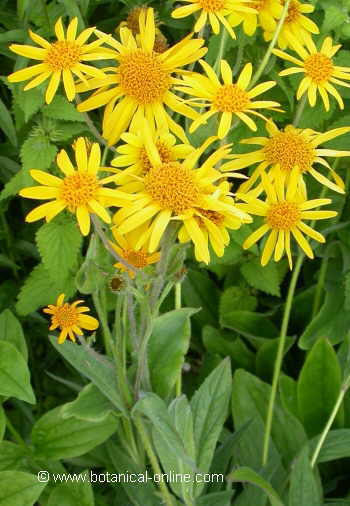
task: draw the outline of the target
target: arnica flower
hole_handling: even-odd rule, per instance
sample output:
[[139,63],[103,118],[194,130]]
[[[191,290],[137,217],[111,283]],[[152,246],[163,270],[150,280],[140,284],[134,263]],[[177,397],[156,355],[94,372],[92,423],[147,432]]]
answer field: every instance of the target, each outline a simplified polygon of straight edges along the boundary
[[179,81],[178,77],[173,77],[174,73],[181,75],[183,66],[198,60],[206,53],[207,49],[203,48],[204,40],[186,38],[163,53],[158,53],[154,51],[155,37],[155,27],[153,9],[147,9],[147,15],[141,12],[139,44],[135,39],[131,32],[125,28],[121,29],[121,43],[110,37],[107,42],[116,49],[115,56],[119,66],[109,69],[111,72],[105,80],[91,79],[88,85],[82,83],[78,91],[86,91],[90,89],[101,88],[78,106],[78,110],[86,111],[106,105],[103,126],[103,135],[111,145],[118,141],[121,135],[128,127],[135,114],[141,119],[145,117],[160,128],[169,129],[186,142],[186,138],[183,128],[170,117],[165,108],[167,107],[194,120],[199,114],[189,107],[171,91]]
[[[324,236],[306,224],[303,220],[317,220],[331,218],[338,214],[334,211],[321,211],[313,209],[332,203],[330,199],[320,199],[308,200],[304,186],[301,187],[295,184],[296,178],[291,176],[291,181],[286,189],[281,180],[277,179],[273,186],[267,175],[262,174],[263,186],[267,196],[266,201],[257,198],[253,195],[245,194],[238,194],[239,198],[246,202],[241,208],[253,215],[264,217],[264,223],[245,240],[243,248],[248,249],[269,232],[269,235],[264,246],[261,259],[262,266],[267,265],[273,253],[276,263],[280,260],[285,252],[288,258],[290,268],[292,268],[291,237],[293,237],[307,256],[312,259],[314,255],[309,243],[305,238],[303,233],[319,242],[325,242]],[[296,173],[298,169],[293,169]]]
[[[124,184],[130,181],[135,181],[134,176],[145,175],[150,169],[152,165],[145,146],[145,137],[142,131],[136,130],[122,134],[121,139],[126,142],[117,148],[118,156],[112,160],[111,165],[119,168],[128,167],[119,173],[115,180],[116,184]],[[194,149],[190,144],[176,144],[176,137],[167,132],[157,130],[149,132],[161,158],[162,163],[169,163],[186,158]]]
[[50,77],[49,83],[46,89],[45,99],[48,104],[52,101],[62,77],[64,87],[68,100],[74,100],[76,93],[76,88],[73,76],[77,76],[80,80],[85,81],[87,76],[102,79],[106,77],[103,71],[83,62],[112,58],[111,50],[99,47],[105,42],[100,38],[86,45],[87,40],[94,32],[94,28],[89,28],[82,31],[77,38],[77,30],[78,20],[75,16],[70,23],[65,33],[60,17],[55,25],[56,41],[51,43],[31,31],[29,33],[32,40],[41,47],[14,44],[10,45],[10,49],[17,54],[29,58],[43,62],[15,72],[8,76],[9,82],[20,82],[33,78],[23,89],[28,90],[41,84]]
[[283,8],[279,0],[251,0],[247,6],[255,9],[255,12],[233,12],[228,18],[229,23],[234,27],[243,23],[243,30],[248,36],[252,36],[256,31],[257,26],[261,26],[263,30],[270,32],[274,32],[277,24],[276,20],[280,18]]
[[236,175],[229,172],[225,175],[214,169],[214,165],[223,159],[229,157],[230,148],[222,147],[209,156],[199,169],[194,168],[203,153],[216,138],[210,138],[203,145],[188,156],[182,163],[178,161],[174,162],[162,163],[158,150],[150,137],[146,141],[146,147],[152,166],[143,178],[138,178],[134,184],[122,186],[119,190],[133,193],[135,200],[133,206],[118,210],[113,220],[118,226],[118,232],[124,235],[147,223],[147,228],[139,236],[139,240],[136,246],[138,248],[147,242],[149,252],[153,253],[158,247],[161,238],[171,220],[182,220],[191,239],[196,245],[201,257],[208,260],[207,240],[196,220],[189,217],[191,213],[195,214],[197,210],[215,211],[224,214],[228,213],[237,218],[250,220],[250,216],[239,210],[235,206],[224,201],[220,200],[218,188],[216,184],[222,177]]
[[[287,15],[285,19],[278,38],[278,46],[283,49],[290,45],[291,39],[296,38],[300,41],[301,44],[306,44],[311,38],[311,34],[319,34],[319,29],[315,23],[303,14],[308,14],[314,12],[314,6],[310,4],[304,4],[296,0],[292,0],[289,5]],[[274,37],[274,30],[266,30],[264,33],[264,40],[269,41]],[[285,0],[281,0],[282,6],[285,4]]]
[[[238,170],[259,163],[249,179],[241,185],[239,192],[247,192],[260,177],[261,172],[269,168],[269,174],[272,180],[281,179],[283,184],[288,184],[292,174],[301,182],[304,175],[310,174],[318,181],[329,188],[340,193],[344,193],[344,183],[340,176],[333,170],[323,156],[334,157],[350,156],[350,151],[341,151],[330,149],[320,149],[320,145],[350,131],[350,127],[342,127],[321,133],[308,129],[299,129],[289,125],[280,131],[273,121],[268,121],[265,126],[270,137],[254,137],[240,141],[242,144],[257,145],[262,146],[258,150],[242,154],[234,154],[235,161],[231,162],[230,169]],[[317,164],[321,164],[328,169],[333,180],[333,182],[313,167]],[[298,169],[293,172],[294,167]]]
[[64,302],[65,295],[61,294],[57,299],[56,305],[49,305],[43,311],[51,316],[51,325],[49,329],[51,331],[59,328],[61,332],[58,339],[58,343],[61,344],[66,340],[67,336],[74,342],[76,341],[76,335],[80,336],[84,335],[82,329],[90,330],[91,331],[96,330],[99,326],[98,320],[88,315],[83,314],[91,310],[87,307],[78,305],[84,302],[83,300],[78,300],[72,303]]
[[[139,234],[138,230],[130,232],[129,234],[123,236],[119,232],[117,227],[113,227],[112,232],[117,244],[111,242],[110,244],[119,256],[123,258],[129,264],[138,269],[142,269],[152,264],[157,263],[160,259],[160,252],[149,253],[146,246],[139,248],[136,247],[139,238]],[[135,276],[134,270],[128,269],[122,262],[118,262],[113,265],[115,267],[123,272],[127,272],[132,280]]]
[[112,221],[105,207],[127,205],[126,201],[130,196],[115,189],[103,187],[104,183],[109,182],[111,177],[104,178],[99,180],[97,176],[99,170],[101,170],[100,163],[101,156],[99,144],[94,143],[88,156],[84,138],[80,137],[76,142],[75,157],[77,168],[74,167],[65,150],[61,150],[57,157],[57,164],[64,175],[63,179],[40,170],[31,170],[30,175],[42,185],[23,189],[19,192],[21,196],[33,199],[42,200],[50,199],[50,201],[35,208],[26,216],[26,222],[33,222],[45,217],[46,221],[50,221],[59,213],[65,209],[76,214],[82,235],[88,235],[90,228],[90,214],[94,213],[107,223]]
[[[247,220],[233,215],[231,211],[215,211],[197,208],[186,213],[182,216],[184,223],[181,227],[178,233],[178,238],[181,243],[186,243],[192,239],[188,231],[188,227],[185,223],[186,219],[190,220],[194,220],[200,229],[206,241],[206,256],[203,256],[204,247],[198,247],[194,239],[194,251],[197,261],[202,261],[206,263],[210,262],[209,247],[209,243],[218,257],[222,257],[224,253],[225,247],[229,244],[230,240],[229,229],[236,230],[240,228],[243,223],[251,222],[251,219]],[[218,185],[218,200],[230,206],[235,206],[234,199],[229,195],[230,191],[230,184],[225,181]]]
[[350,67],[342,67],[334,65],[332,58],[336,53],[340,49],[341,45],[333,46],[331,37],[325,37],[320,51],[319,52],[311,38],[307,41],[307,47],[303,47],[296,39],[292,39],[292,47],[298,54],[300,59],[294,57],[282,51],[275,49],[274,53],[278,56],[299,66],[297,67],[291,67],[282,71],[279,75],[283,76],[300,73],[304,74],[297,91],[297,97],[298,101],[307,91],[310,105],[315,107],[318,91],[323,101],[325,109],[328,111],[330,107],[328,94],[334,96],[338,103],[340,108],[344,110],[344,104],[340,95],[333,84],[350,87],[349,83],[344,82],[344,80],[350,80]]
[[276,84],[273,80],[259,84],[248,91],[248,89],[252,76],[252,63],[246,63],[235,84],[232,80],[232,71],[227,61],[221,59],[221,74],[223,81],[222,85],[212,67],[202,60],[200,62],[207,75],[207,77],[198,73],[183,76],[183,85],[176,88],[196,98],[204,99],[204,103],[194,103],[199,107],[210,105],[210,109],[194,120],[190,128],[190,132],[194,132],[200,125],[204,123],[212,116],[216,114],[221,115],[218,131],[218,138],[225,138],[231,127],[233,117],[235,116],[244,122],[253,131],[257,131],[257,127],[253,119],[248,115],[254,115],[267,120],[262,114],[256,111],[256,109],[274,109],[281,104],[274,101],[253,101],[255,97],[272,88]]
[[184,6],[179,7],[172,12],[172,17],[178,19],[186,17],[194,13],[201,12],[195,24],[194,29],[195,32],[199,32],[204,27],[208,20],[208,19],[214,33],[219,35],[220,29],[220,23],[224,26],[234,40],[236,36],[230,24],[227,19],[227,16],[233,13],[237,13],[237,15],[250,14],[254,14],[255,10],[249,5],[251,0],[181,0],[189,4]]

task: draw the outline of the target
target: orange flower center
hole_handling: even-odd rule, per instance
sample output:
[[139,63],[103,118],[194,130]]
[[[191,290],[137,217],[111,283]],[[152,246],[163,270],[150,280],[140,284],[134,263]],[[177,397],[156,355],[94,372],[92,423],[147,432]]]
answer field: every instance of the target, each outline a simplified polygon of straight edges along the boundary
[[228,112],[232,113],[241,112],[247,109],[250,103],[250,100],[247,92],[239,87],[235,84],[223,84],[219,89],[213,102],[213,106],[220,112]]
[[130,264],[137,268],[143,268],[147,266],[148,264],[148,256],[146,252],[141,250],[137,251],[133,250],[124,250],[123,252],[123,256],[126,261]]
[[[160,140],[156,142],[156,146],[162,163],[168,163],[174,160],[171,149],[164,142]],[[142,166],[144,174],[146,173],[151,169],[152,165],[145,148],[143,146],[140,151],[140,162]]]
[[52,316],[52,324],[59,326],[61,330],[69,328],[79,323],[79,314],[76,308],[69,304],[70,303],[65,303],[64,305],[56,307],[53,315]]
[[75,211],[77,207],[87,205],[92,200],[96,198],[96,194],[99,188],[99,184],[96,175],[85,172],[77,172],[64,178],[60,193],[60,197],[67,205],[70,211]]
[[300,220],[301,216],[301,212],[297,203],[285,201],[271,204],[266,217],[266,222],[272,229],[277,230],[291,230]]
[[159,205],[163,209],[168,209],[178,214],[198,204],[200,193],[198,186],[190,169],[187,168],[177,162],[169,162],[157,167],[152,167],[145,177],[145,189]]
[[131,9],[127,17],[126,22],[126,26],[131,30],[134,35],[136,35],[140,33],[139,26],[139,17],[142,11],[146,11],[147,9],[146,7],[138,6],[140,7],[135,7]]
[[[209,220],[213,223],[219,226],[220,225],[222,224],[224,220],[224,216],[221,214],[215,211],[206,209],[200,209],[200,214]],[[200,221],[204,221],[200,218],[202,217],[199,217]]]
[[270,138],[264,148],[265,157],[267,162],[274,165],[277,164],[280,166],[281,170],[290,172],[296,165],[301,172],[309,171],[316,157],[316,153],[314,147],[295,129],[290,131],[279,132],[271,138]]
[[304,67],[306,75],[312,79],[315,83],[319,84],[323,82],[328,81],[332,75],[334,67],[331,59],[325,55],[321,53],[316,53],[311,55],[306,59],[304,63]]
[[132,97],[141,105],[151,104],[162,101],[164,96],[170,85],[170,74],[163,68],[162,63],[156,53],[147,53],[141,49],[137,49],[121,58],[119,67],[120,85],[125,94]]
[[49,68],[53,72],[63,70],[70,69],[76,64],[80,61],[81,51],[81,47],[75,43],[70,41],[58,41],[50,45],[52,46],[48,50],[44,62]]
[[197,0],[197,2],[203,10],[207,11],[208,12],[215,12],[220,10],[224,8],[226,3],[226,0]]
[[285,20],[285,23],[292,23],[298,21],[298,20],[301,15],[299,7],[299,2],[292,1],[289,6],[288,11],[288,13]]

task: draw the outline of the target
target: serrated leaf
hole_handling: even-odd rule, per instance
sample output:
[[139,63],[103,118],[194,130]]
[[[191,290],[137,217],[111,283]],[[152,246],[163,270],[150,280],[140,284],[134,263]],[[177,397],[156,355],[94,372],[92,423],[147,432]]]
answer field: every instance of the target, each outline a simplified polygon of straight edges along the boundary
[[78,112],[74,105],[68,101],[64,96],[56,95],[51,103],[43,107],[42,112],[44,116],[54,119],[59,120],[77,122],[86,122],[82,113]]
[[279,286],[280,282],[280,278],[278,270],[275,264],[271,262],[263,268],[261,265],[259,259],[255,258],[250,261],[245,263],[241,267],[241,272],[244,277],[249,284],[251,286],[268,294],[280,297],[280,290]]
[[13,397],[35,405],[35,396],[30,383],[30,375],[28,367],[23,357],[15,346],[5,341],[0,341],[0,355],[1,359],[0,364],[0,395]]
[[2,471],[0,474],[0,506],[33,506],[39,497],[46,485],[46,483],[40,483],[36,475],[31,474],[19,471]]
[[82,237],[76,224],[70,220],[64,218],[57,220],[57,219],[45,224],[37,231],[36,238],[37,245],[44,265],[54,282],[58,276],[65,280],[76,264],[82,241]]
[[26,169],[46,169],[50,167],[56,155],[58,149],[55,145],[50,143],[46,136],[31,136],[23,143],[20,154],[23,166]]

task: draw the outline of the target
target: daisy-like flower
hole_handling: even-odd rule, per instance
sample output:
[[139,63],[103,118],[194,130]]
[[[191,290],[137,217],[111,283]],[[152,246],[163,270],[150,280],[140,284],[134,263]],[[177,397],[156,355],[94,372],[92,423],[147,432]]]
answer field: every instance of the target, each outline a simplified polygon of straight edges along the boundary
[[[221,59],[221,74],[223,81],[222,85],[212,67],[202,60],[200,62],[207,75],[205,76],[198,73],[183,76],[183,85],[176,88],[196,98],[203,99],[205,106],[210,106],[209,110],[194,120],[190,128],[190,132],[194,132],[201,124],[205,123],[212,116],[216,114],[221,115],[218,131],[219,138],[225,138],[231,127],[232,122],[234,115],[245,123],[249,128],[256,132],[257,127],[254,121],[249,115],[254,115],[267,120],[262,114],[256,111],[256,109],[274,109],[281,104],[274,101],[253,101],[255,97],[275,86],[275,81],[270,81],[259,84],[248,91],[248,89],[252,76],[253,67],[251,63],[246,64],[240,74],[236,83],[233,83],[232,71],[227,61]],[[199,107],[203,107],[203,103],[193,102]]]
[[141,120],[145,117],[160,128],[165,128],[173,132],[185,142],[186,138],[183,128],[172,119],[166,110],[166,106],[173,110],[190,118],[195,119],[199,114],[188,106],[171,91],[179,81],[173,74],[181,74],[183,66],[198,60],[206,53],[207,49],[202,47],[205,40],[187,37],[161,54],[154,51],[155,37],[155,26],[153,9],[148,9],[146,14],[141,11],[139,43],[127,28],[121,28],[121,43],[110,37],[107,42],[116,49],[115,56],[119,66],[109,69],[110,73],[105,80],[93,79],[87,85],[83,83],[79,87],[79,91],[100,88],[97,92],[78,106],[78,110],[86,111],[106,105],[103,126],[103,136],[108,140],[109,144],[114,144],[128,127],[135,114]]
[[300,58],[296,58],[282,51],[275,49],[274,53],[281,58],[299,66],[297,67],[291,67],[283,71],[278,75],[285,76],[300,73],[304,74],[297,91],[297,97],[298,101],[307,91],[310,105],[315,107],[318,91],[323,101],[325,109],[328,111],[330,107],[328,94],[334,96],[338,103],[340,109],[344,109],[344,104],[342,98],[333,84],[350,87],[349,83],[344,82],[344,80],[350,80],[350,67],[342,67],[334,65],[332,58],[340,48],[341,44],[333,46],[331,37],[326,37],[319,52],[316,47],[311,37],[304,48],[296,39],[292,39],[291,45]]
[[[297,0],[291,0],[288,8],[288,12],[280,32],[278,39],[278,46],[283,49],[290,45],[292,39],[297,38],[302,44],[306,44],[311,38],[311,34],[319,34],[319,29],[316,24],[305,15],[314,12],[314,6],[310,4],[304,4]],[[267,30],[264,33],[264,37],[266,41],[270,41],[274,35],[274,30]],[[285,4],[285,0],[281,0],[282,6]]]
[[[277,263],[286,252],[290,268],[292,268],[291,235],[295,239],[306,255],[312,259],[314,255],[309,243],[305,238],[303,233],[319,242],[325,242],[324,236],[307,225],[303,220],[317,220],[331,218],[338,214],[334,211],[320,211],[314,209],[331,203],[331,199],[320,199],[308,200],[304,186],[300,187],[296,183],[296,178],[292,177],[290,182],[286,189],[281,179],[276,179],[273,185],[267,175],[262,174],[263,186],[267,196],[266,201],[256,198],[255,193],[239,194],[239,198],[246,202],[241,208],[253,215],[264,217],[264,223],[245,240],[243,248],[248,249],[268,233],[269,234],[262,252],[261,263],[263,267],[267,264],[274,253],[274,259]],[[297,168],[292,170],[297,172]]]
[[[222,257],[224,253],[225,247],[229,244],[230,240],[229,229],[236,230],[240,228],[243,223],[252,221],[235,216],[230,211],[215,211],[198,208],[183,214],[184,223],[181,227],[178,233],[178,238],[181,243],[189,242],[191,238],[185,223],[186,219],[193,221],[198,225],[206,241],[207,246],[204,251],[209,252],[208,246],[209,242],[218,257]],[[222,182],[218,187],[218,200],[230,206],[235,206],[234,199],[229,195],[230,187],[229,182]],[[204,248],[197,247],[196,241],[194,241],[194,250],[197,261],[202,261],[206,263],[209,261],[208,254],[204,257],[202,255]]]
[[64,175],[62,179],[46,172],[39,170],[31,170],[30,175],[41,185],[22,189],[19,193],[23,197],[40,200],[51,200],[33,209],[26,217],[26,222],[33,222],[45,217],[48,222],[65,209],[76,214],[82,235],[88,235],[90,228],[90,214],[94,213],[107,223],[112,221],[105,207],[127,205],[126,201],[130,196],[115,189],[104,187],[105,183],[110,182],[110,176],[99,180],[97,176],[99,170],[104,169],[100,165],[101,156],[99,144],[93,143],[89,155],[86,148],[85,140],[81,137],[75,143],[75,157],[77,168],[74,167],[65,150],[61,150],[57,157],[57,164]]
[[82,329],[90,330],[91,331],[96,330],[99,326],[98,320],[88,315],[84,314],[90,310],[87,306],[78,306],[85,301],[81,300],[78,300],[72,303],[64,302],[65,295],[61,294],[57,299],[56,305],[50,305],[42,311],[51,316],[51,325],[49,329],[51,331],[60,328],[60,334],[57,343],[62,344],[68,336],[74,343],[76,340],[76,335],[80,336],[84,335]]
[[48,104],[52,101],[62,78],[66,95],[69,101],[74,100],[76,93],[76,87],[73,76],[77,76],[80,80],[85,81],[87,76],[102,79],[106,77],[103,71],[84,62],[111,58],[110,49],[100,48],[104,41],[101,37],[86,45],[87,40],[94,32],[94,28],[89,28],[82,31],[77,38],[77,30],[78,20],[75,16],[70,23],[65,33],[60,17],[55,25],[56,41],[51,43],[32,31],[28,31],[32,40],[41,47],[14,44],[10,45],[10,49],[17,54],[32,59],[42,61],[40,63],[15,72],[8,76],[9,82],[19,82],[31,79],[23,90],[29,90],[39,85],[50,78],[46,91],[45,99]]
[[190,237],[195,244],[201,258],[208,263],[209,259],[208,242],[196,219],[190,216],[200,210],[210,211],[231,215],[242,220],[250,221],[250,216],[236,208],[232,202],[228,203],[219,198],[220,191],[216,183],[222,178],[229,174],[234,176],[234,173],[223,174],[214,169],[214,165],[223,159],[229,157],[230,147],[224,146],[216,151],[197,169],[195,167],[200,157],[209,146],[217,138],[210,138],[199,148],[192,153],[181,163],[179,161],[163,163],[155,145],[150,136],[146,140],[146,149],[152,165],[144,177],[139,179],[133,184],[122,186],[119,190],[134,193],[135,202],[131,207],[118,210],[113,220],[118,226],[118,232],[124,235],[147,223],[147,228],[140,235],[135,248],[139,248],[147,242],[149,252],[153,253],[158,247],[160,240],[170,221],[174,219],[182,220]]
[[204,27],[208,20],[214,33],[217,34],[220,32],[220,23],[224,26],[234,40],[236,36],[230,24],[227,19],[227,16],[234,13],[238,16],[241,16],[245,14],[254,14],[255,12],[254,8],[252,8],[250,0],[181,0],[187,3],[187,5],[179,7],[172,12],[172,17],[178,19],[186,17],[194,13],[201,12],[195,24],[194,29],[195,32],[199,32]]
[[283,8],[279,0],[251,0],[247,6],[255,9],[255,12],[234,12],[227,18],[230,24],[235,27],[242,23],[244,32],[249,36],[253,36],[256,31],[257,26],[261,26],[264,31],[274,32],[276,28],[276,20],[280,18]]
[[[321,133],[308,129],[299,129],[289,125],[280,131],[274,122],[268,121],[265,126],[270,137],[254,137],[240,141],[244,144],[260,145],[260,149],[248,153],[231,155],[236,159],[230,165],[230,169],[238,170],[255,164],[259,164],[249,179],[241,185],[240,191],[245,192],[249,190],[260,177],[261,173],[268,169],[271,180],[282,179],[283,184],[289,184],[292,173],[301,183],[305,174],[311,174],[315,179],[329,188],[340,193],[344,193],[344,182],[323,157],[337,157],[350,156],[350,151],[341,151],[330,149],[321,149],[320,145],[350,131],[350,127],[342,127]],[[328,168],[333,182],[313,167],[318,163]],[[293,172],[294,167],[298,169]]]
[[[138,248],[136,246],[139,239],[139,232],[137,229],[124,236],[120,234],[117,227],[113,227],[112,232],[117,244],[112,242],[110,243],[113,248],[118,254],[121,257],[129,264],[136,268],[141,269],[158,262],[160,259],[160,252],[148,253],[147,247],[145,246]],[[123,272],[127,272],[132,280],[135,276],[135,272],[120,262],[118,262],[113,265],[115,267]]]
[[[125,143],[117,148],[118,156],[111,161],[111,166],[121,168],[127,167],[115,179],[116,184],[124,184],[130,181],[135,181],[134,176],[145,175],[150,169],[152,165],[145,146],[145,136],[143,132],[136,128],[130,132],[122,134],[121,138]],[[153,142],[157,149],[162,163],[168,163],[186,158],[194,149],[190,144],[176,144],[176,137],[167,132],[157,130],[149,133],[152,137]]]

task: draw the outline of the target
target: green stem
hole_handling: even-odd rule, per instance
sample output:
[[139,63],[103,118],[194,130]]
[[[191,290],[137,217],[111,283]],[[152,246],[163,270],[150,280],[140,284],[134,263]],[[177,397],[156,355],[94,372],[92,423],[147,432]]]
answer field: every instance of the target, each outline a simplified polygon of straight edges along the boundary
[[113,341],[111,333],[108,325],[106,312],[101,302],[98,290],[92,294],[93,301],[101,324],[105,348],[107,355],[113,356]]
[[[179,282],[175,284],[175,309],[180,309],[181,307],[181,282]],[[182,367],[181,367],[178,378],[177,379],[175,387],[177,397],[181,396],[182,390]]]
[[273,50],[275,46],[281,31],[282,27],[287,16],[288,12],[289,5],[291,0],[287,0],[284,6],[281,17],[276,27],[275,32],[265,55],[259,66],[255,75],[251,82],[250,87],[253,87],[257,82],[261,76],[265,68],[268,63]]
[[304,258],[304,253],[299,253],[291,279],[289,287],[283,316],[277,353],[274,369],[271,391],[268,408],[264,437],[262,463],[264,467],[267,463],[269,452],[270,438],[276,397],[278,384],[283,360],[285,344],[294,295],[298,278]]
[[101,161],[101,165],[102,167],[105,166],[106,159],[109,151],[109,146],[107,145],[105,145],[102,156]]
[[214,71],[219,73],[221,60],[224,57],[226,44],[228,39],[229,35],[226,29],[224,29],[223,28],[221,37],[220,44],[217,56],[214,66]]
[[296,110],[295,117],[294,116],[293,126],[295,127],[298,125],[305,107],[307,99],[307,94],[305,94],[300,101]]
[[327,270],[329,258],[329,255],[326,253],[323,258],[322,261],[317,283],[313,304],[311,319],[310,321],[315,317],[319,310],[321,303],[322,297],[322,293],[326,277]]

